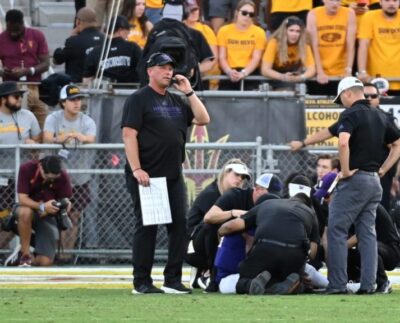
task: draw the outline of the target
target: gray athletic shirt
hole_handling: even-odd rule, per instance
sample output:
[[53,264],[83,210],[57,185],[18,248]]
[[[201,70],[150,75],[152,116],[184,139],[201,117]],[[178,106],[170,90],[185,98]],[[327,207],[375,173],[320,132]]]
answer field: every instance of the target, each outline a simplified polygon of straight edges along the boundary
[[[66,133],[77,132],[86,135],[96,135],[96,125],[93,119],[83,113],[79,113],[78,118],[72,121],[68,120],[64,117],[64,110],[60,110],[52,113],[46,118],[43,131],[52,133],[53,135],[58,136]],[[90,169],[93,163],[93,159],[92,156],[94,151],[90,150],[79,150],[75,151],[69,148],[70,152],[66,165],[68,170],[75,169]],[[90,174],[72,174],[69,172],[73,185],[81,185],[90,180]]]

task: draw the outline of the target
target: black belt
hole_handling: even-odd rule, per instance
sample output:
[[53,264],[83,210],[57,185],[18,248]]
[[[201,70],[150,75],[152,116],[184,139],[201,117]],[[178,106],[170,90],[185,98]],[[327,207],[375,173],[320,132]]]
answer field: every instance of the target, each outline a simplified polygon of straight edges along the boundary
[[281,242],[276,240],[266,239],[259,239],[258,238],[257,243],[265,243],[275,245],[282,247],[293,248],[303,248],[303,245],[292,244],[288,243]]

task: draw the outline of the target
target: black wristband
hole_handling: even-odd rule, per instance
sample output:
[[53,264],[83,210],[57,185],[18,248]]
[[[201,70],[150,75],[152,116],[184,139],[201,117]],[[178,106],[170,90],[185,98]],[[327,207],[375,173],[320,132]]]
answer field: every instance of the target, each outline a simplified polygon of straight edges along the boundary
[[302,139],[302,148],[303,148],[307,146],[304,139],[303,141]]
[[193,95],[194,94],[196,93],[192,90],[192,91],[186,94],[185,93],[186,97],[189,97]]

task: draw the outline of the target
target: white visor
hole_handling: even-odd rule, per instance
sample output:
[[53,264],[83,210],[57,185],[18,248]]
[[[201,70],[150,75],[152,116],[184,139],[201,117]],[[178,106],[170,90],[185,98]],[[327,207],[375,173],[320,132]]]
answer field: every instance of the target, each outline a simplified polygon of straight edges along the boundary
[[311,187],[306,186],[304,185],[289,183],[289,196],[292,197],[296,195],[297,194],[301,193],[305,194],[308,197],[310,197],[311,191]]

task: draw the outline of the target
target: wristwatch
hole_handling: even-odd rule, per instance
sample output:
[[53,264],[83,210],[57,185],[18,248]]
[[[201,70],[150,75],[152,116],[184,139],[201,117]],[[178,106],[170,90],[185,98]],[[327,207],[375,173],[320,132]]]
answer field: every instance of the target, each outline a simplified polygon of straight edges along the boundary
[[42,201],[39,205],[39,210],[40,214],[43,214],[45,211],[45,205]]

